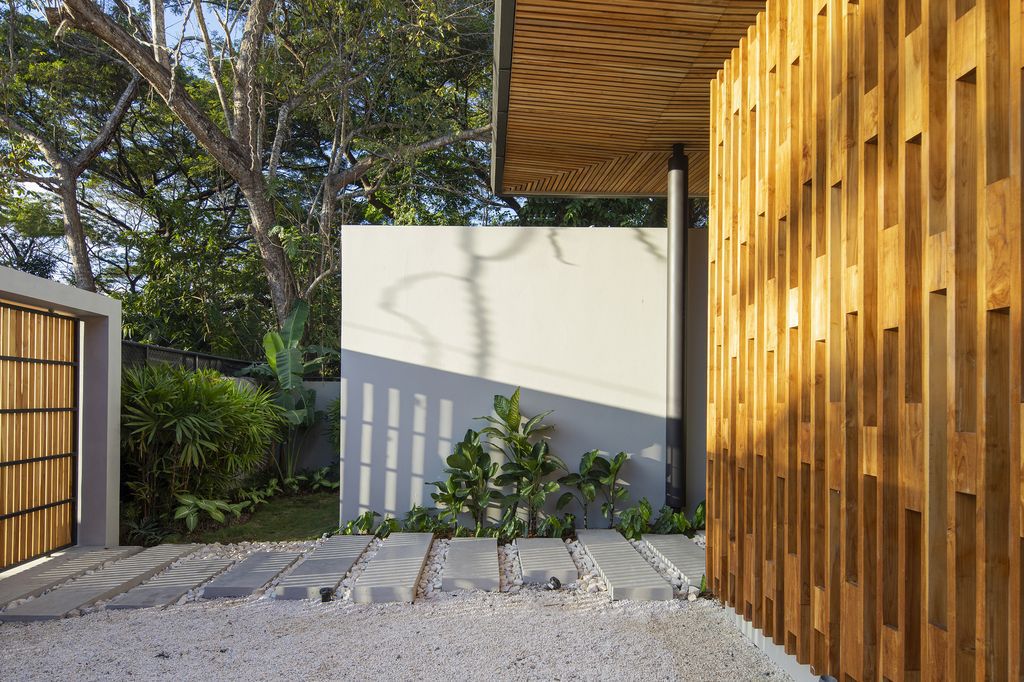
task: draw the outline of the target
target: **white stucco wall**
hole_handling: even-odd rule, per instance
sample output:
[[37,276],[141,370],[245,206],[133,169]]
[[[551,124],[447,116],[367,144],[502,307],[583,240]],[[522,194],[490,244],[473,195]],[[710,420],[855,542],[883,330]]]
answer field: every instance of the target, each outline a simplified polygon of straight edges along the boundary
[[664,501],[666,270],[664,229],[594,228],[405,227],[347,226],[343,235],[342,388],[342,517],[351,518],[367,508],[402,516],[412,504],[431,504],[429,482],[443,478],[444,459],[467,428],[482,427],[474,418],[488,412],[492,396],[521,386],[524,414],[553,409],[552,449],[574,467],[585,450],[628,451],[634,456],[626,471],[634,501],[645,495],[657,509]]

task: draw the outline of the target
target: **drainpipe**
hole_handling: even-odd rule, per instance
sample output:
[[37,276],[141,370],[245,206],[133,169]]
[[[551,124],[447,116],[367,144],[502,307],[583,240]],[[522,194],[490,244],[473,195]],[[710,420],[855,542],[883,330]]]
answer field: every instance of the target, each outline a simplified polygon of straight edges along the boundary
[[684,353],[686,258],[687,254],[688,202],[688,160],[682,144],[674,144],[669,162],[667,191],[668,265],[667,327],[666,484],[666,504],[676,509],[685,507],[685,362]]

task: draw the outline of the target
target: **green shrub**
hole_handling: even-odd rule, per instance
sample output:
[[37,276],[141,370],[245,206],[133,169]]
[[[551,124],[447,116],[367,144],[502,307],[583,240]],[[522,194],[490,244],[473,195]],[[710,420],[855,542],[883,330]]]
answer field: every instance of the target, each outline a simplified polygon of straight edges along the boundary
[[650,532],[657,534],[683,534],[693,538],[696,531],[704,528],[705,520],[705,505],[703,501],[697,505],[693,517],[687,517],[685,511],[677,512],[667,505],[663,506],[658,517],[650,526]]
[[490,454],[485,451],[480,440],[480,434],[471,429],[466,432],[463,440],[455,446],[454,452],[446,459],[447,467],[444,471],[450,476],[446,481],[430,482],[437,487],[437,492],[431,494],[432,499],[443,507],[440,518],[451,525],[457,525],[459,514],[465,511],[471,515],[474,523],[474,533],[479,536],[483,528],[487,510],[493,502],[501,502],[502,494],[491,486],[497,474],[499,465],[491,460]]
[[179,367],[156,365],[125,370],[123,378],[121,431],[124,514],[129,526],[172,529],[181,522],[174,519],[175,510],[183,503],[177,497],[184,494],[194,501],[215,501],[228,500],[246,477],[265,463],[270,449],[284,424],[282,409],[275,404],[269,392],[232,381],[211,370],[190,371]]
[[574,532],[576,525],[575,514],[568,513],[562,519],[555,515],[548,515],[538,525],[537,536],[542,537],[563,539],[569,536]]
[[494,414],[477,418],[489,423],[480,433],[488,437],[490,446],[502,452],[506,460],[494,482],[500,487],[512,487],[512,492],[501,496],[504,506],[500,531],[503,537],[514,537],[508,533],[515,530],[520,504],[526,509],[526,533],[532,537],[537,535],[543,507],[548,496],[558,491],[559,482],[547,479],[559,471],[566,471],[565,463],[551,452],[544,434],[554,427],[542,422],[553,411],[547,411],[532,417],[524,416],[520,410],[520,391],[518,387],[510,397],[494,395],[492,409]]
[[453,533],[453,526],[442,521],[438,518],[437,511],[420,505],[414,505],[406,514],[402,522],[402,530],[405,532],[424,532],[448,534]]
[[562,494],[557,503],[557,509],[561,510],[574,500],[583,511],[583,528],[588,529],[590,505],[594,503],[599,493],[603,495],[606,501],[601,504],[602,515],[609,518],[609,527],[612,526],[616,503],[628,499],[628,493],[625,482],[617,477],[628,458],[627,453],[621,452],[611,459],[604,457],[604,452],[594,449],[583,454],[577,472],[570,473],[560,478],[559,483],[570,490]]
[[386,515],[379,524],[375,520],[382,515],[374,510],[367,510],[354,519],[344,523],[339,530],[340,535],[365,535],[372,534],[377,537],[384,538],[401,528],[397,519]]
[[656,534],[692,534],[690,522],[684,512],[675,512],[670,506],[666,505],[662,507],[656,520],[651,524],[650,531]]
[[641,540],[643,534],[648,531],[650,521],[652,513],[652,508],[649,501],[643,496],[638,504],[622,511],[618,526],[619,531],[628,539],[635,540]]
[[617,504],[625,501],[629,498],[626,482],[618,477],[628,458],[627,452],[620,452],[609,460],[607,471],[602,473],[599,479],[607,501],[601,505],[602,512],[608,520],[610,529],[616,524],[615,512]]

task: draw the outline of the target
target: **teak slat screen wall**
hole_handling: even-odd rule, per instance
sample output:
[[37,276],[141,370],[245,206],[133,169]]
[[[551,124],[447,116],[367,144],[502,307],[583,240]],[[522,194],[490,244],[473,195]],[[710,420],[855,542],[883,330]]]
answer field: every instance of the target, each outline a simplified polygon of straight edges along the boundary
[[1022,2],[1018,0],[772,0],[712,85],[708,493],[709,513],[708,578],[718,595],[801,661],[842,680],[967,679],[1014,680],[1022,678],[1022,497],[1021,481],[1022,297]]
[[73,544],[77,461],[76,453],[77,381],[77,319],[0,302],[0,570]]

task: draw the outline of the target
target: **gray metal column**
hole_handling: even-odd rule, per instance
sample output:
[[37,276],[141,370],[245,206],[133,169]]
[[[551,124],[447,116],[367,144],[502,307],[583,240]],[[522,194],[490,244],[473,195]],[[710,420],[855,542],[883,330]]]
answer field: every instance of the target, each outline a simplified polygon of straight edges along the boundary
[[685,434],[684,419],[686,406],[684,389],[685,381],[684,335],[685,331],[685,291],[687,252],[687,231],[689,218],[688,201],[688,161],[682,144],[675,144],[673,148],[668,170],[667,207],[668,249],[667,369],[666,484],[666,504],[680,510],[685,504]]

